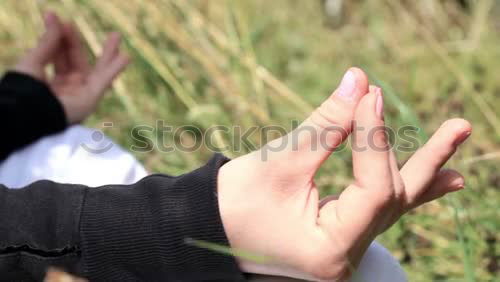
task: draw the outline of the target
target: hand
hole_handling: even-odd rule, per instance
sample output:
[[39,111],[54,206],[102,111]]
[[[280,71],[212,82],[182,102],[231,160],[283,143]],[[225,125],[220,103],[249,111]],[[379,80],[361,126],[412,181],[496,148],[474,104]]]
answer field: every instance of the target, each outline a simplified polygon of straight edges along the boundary
[[[30,75],[47,83],[63,106],[69,123],[77,123],[82,121],[94,111],[99,101],[116,76],[129,64],[129,58],[119,51],[120,37],[117,33],[110,34],[104,45],[102,55],[98,58],[95,66],[91,68],[84,50],[84,46],[76,29],[72,23],[63,23],[54,13],[46,13],[45,20],[46,31],[39,40],[38,45],[27,53],[13,69],[18,72]],[[54,77],[47,78],[46,68],[50,63],[54,65]]]
[[[471,132],[471,126],[467,121],[459,119],[450,120],[444,123],[424,146],[414,154],[400,171],[387,142],[386,133],[379,128],[384,125],[382,92],[379,87],[369,86],[367,76],[360,69],[352,68],[345,75],[339,88],[295,130],[286,136],[271,142],[260,150],[230,161],[221,168],[218,175],[218,197],[222,221],[232,248],[249,252],[270,258],[269,263],[261,264],[238,258],[242,270],[246,272],[324,281],[342,281],[350,276],[374,238],[395,223],[405,212],[422,204],[464,187],[464,179],[457,171],[440,169]],[[329,196],[319,201],[319,194],[313,178],[322,163],[347,137],[353,129],[353,119],[357,129],[352,136],[354,181],[338,197]],[[287,144],[280,150],[274,150],[281,144]]]

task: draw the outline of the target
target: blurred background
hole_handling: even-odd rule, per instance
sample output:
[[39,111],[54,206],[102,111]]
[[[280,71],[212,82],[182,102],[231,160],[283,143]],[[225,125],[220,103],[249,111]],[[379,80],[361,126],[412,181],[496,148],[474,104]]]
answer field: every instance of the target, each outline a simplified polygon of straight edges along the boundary
[[[159,119],[172,126],[191,125],[205,130],[214,125],[238,125],[243,127],[277,125],[292,129],[291,120],[301,120],[330,94],[347,68],[354,65],[366,70],[372,82],[385,88],[386,120],[391,127],[413,125],[422,129],[415,136],[423,143],[444,120],[454,117],[465,117],[474,125],[473,135],[448,165],[461,171],[466,176],[466,189],[413,211],[378,239],[400,260],[411,281],[494,281],[500,274],[500,225],[498,208],[500,204],[500,117],[500,2],[495,0],[423,0],[417,1],[365,0],[351,1],[329,0],[210,0],[187,1],[183,0],[60,0],[56,1],[2,0],[0,4],[0,70],[7,70],[25,50],[31,47],[43,31],[42,12],[50,9],[76,22],[91,54],[97,54],[107,31],[120,31],[123,35],[127,49],[134,62],[118,80],[97,111],[85,124],[102,130],[127,149],[138,142],[131,137],[131,129],[138,125],[155,125]],[[155,142],[191,144],[200,139],[194,134],[165,134],[165,141],[160,138],[163,133],[156,131],[147,136],[151,152],[133,152],[150,171],[179,174],[202,164],[212,154],[205,146],[195,152],[161,152]],[[350,153],[348,148],[326,162],[317,180],[324,194],[338,192],[352,179]],[[218,145],[233,148],[233,134],[220,134],[214,137]],[[226,155],[233,157],[246,153],[249,147],[237,152],[227,151]],[[261,137],[257,132],[251,137],[258,146]],[[410,155],[399,153],[402,162]],[[102,126],[112,121],[113,127]]]

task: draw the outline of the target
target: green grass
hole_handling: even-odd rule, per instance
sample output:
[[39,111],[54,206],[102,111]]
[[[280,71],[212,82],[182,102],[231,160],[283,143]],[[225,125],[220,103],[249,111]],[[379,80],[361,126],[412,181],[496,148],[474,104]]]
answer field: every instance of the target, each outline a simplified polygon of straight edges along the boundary
[[[494,0],[474,1],[469,12],[455,6],[453,1],[351,1],[342,26],[335,28],[327,26],[320,1],[268,0],[236,1],[212,0],[185,1],[137,0],[87,0],[36,1],[2,0],[0,4],[0,67],[6,70],[25,49],[33,45],[38,34],[42,33],[40,11],[50,8],[75,21],[82,31],[90,52],[96,54],[106,32],[117,30],[124,34],[126,48],[135,60],[86,124],[98,128],[106,121],[112,121],[115,126],[104,131],[127,149],[134,144],[129,130],[139,123],[154,126],[158,118],[173,126],[192,124],[204,129],[214,125],[239,125],[245,128],[273,124],[290,128],[290,120],[301,120],[333,90],[345,70],[352,65],[361,66],[369,73],[372,81],[384,87],[387,99],[387,121],[394,127],[409,124],[421,127],[418,138],[424,141],[446,118],[463,117],[473,122],[474,134],[448,165],[460,170],[466,177],[467,189],[449,197],[417,209],[379,238],[402,263],[412,281],[493,281],[499,275],[499,235],[500,175],[498,171],[500,152],[500,123],[497,108],[500,104],[500,13]],[[151,171],[178,174],[203,163],[212,153],[205,148],[194,153],[170,152],[134,153]],[[318,179],[325,194],[339,191],[351,178],[349,152],[345,150],[326,163]],[[219,145],[229,144],[232,136],[219,135],[217,141]],[[184,134],[182,142],[191,142],[190,137]],[[244,152],[226,152],[233,157]],[[257,143],[261,136],[255,135],[253,141]],[[402,161],[409,155],[399,154]],[[170,141],[179,139],[169,134]]]

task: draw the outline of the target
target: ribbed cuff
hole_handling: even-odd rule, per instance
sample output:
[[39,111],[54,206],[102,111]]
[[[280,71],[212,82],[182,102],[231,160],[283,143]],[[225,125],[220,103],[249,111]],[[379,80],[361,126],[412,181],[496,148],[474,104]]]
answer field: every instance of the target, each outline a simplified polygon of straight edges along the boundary
[[18,110],[25,112],[25,131],[29,131],[30,139],[36,139],[41,137],[59,132],[65,129],[68,125],[63,106],[53,93],[46,83],[26,74],[10,71],[5,74],[0,83],[2,90],[15,95],[15,99],[20,106]]
[[235,259],[231,256],[196,246],[190,243],[194,240],[228,247],[229,243],[225,233],[219,211],[217,196],[217,175],[219,169],[228,159],[217,153],[206,165],[192,172],[176,177],[161,175],[153,175],[145,178],[130,188],[116,187],[89,189],[86,196],[81,224],[81,235],[85,274],[90,280],[135,280],[140,279],[146,281],[245,281]]

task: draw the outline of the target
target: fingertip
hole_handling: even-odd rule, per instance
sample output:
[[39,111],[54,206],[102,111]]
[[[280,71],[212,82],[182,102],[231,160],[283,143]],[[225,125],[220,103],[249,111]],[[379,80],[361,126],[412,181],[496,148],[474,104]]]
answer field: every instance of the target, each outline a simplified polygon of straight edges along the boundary
[[443,126],[452,127],[456,130],[459,131],[467,131],[471,132],[472,130],[472,126],[470,122],[464,119],[460,118],[454,118],[448,120],[443,123]]
[[416,207],[422,204],[442,197],[449,193],[456,192],[464,189],[465,185],[465,179],[459,172],[452,169],[441,169],[435,176],[432,181],[429,187],[424,190],[422,194],[416,193],[412,193],[406,196],[409,201],[410,208]]
[[373,116],[374,115],[370,114],[375,112],[371,108],[375,109],[376,102],[377,98],[378,97],[377,92],[380,88],[374,86],[369,88],[369,90],[366,95],[363,96],[360,101],[356,109],[355,114],[355,120],[358,121],[362,119],[364,120]]
[[350,67],[345,73],[337,89],[336,89],[331,97],[336,98],[343,102],[347,106],[353,108],[359,101],[368,91],[369,86],[368,83],[368,79],[365,73],[361,69],[354,67]]
[[44,12],[44,19],[45,23],[50,23],[54,21],[56,16],[55,17],[55,13],[51,11],[48,11]]
[[462,177],[460,177],[455,179],[451,182],[449,187],[451,191],[455,191],[462,190],[465,186],[465,179]]
[[106,61],[111,59],[116,55],[121,43],[121,34],[117,32],[111,32],[107,34],[105,42],[103,48],[104,50],[102,54],[107,53],[106,57]]
[[57,14],[51,11],[47,11],[44,15],[44,23],[46,28],[55,27],[59,27],[60,23],[59,16],[58,18]]
[[355,75],[356,79],[356,86],[360,92],[364,94],[368,93],[369,89],[369,84],[368,77],[365,72],[361,69],[357,67],[352,67],[347,70],[351,72]]
[[445,121],[441,127],[452,132],[449,134],[454,134],[455,138],[454,145],[458,146],[464,142],[468,139],[472,132],[472,126],[470,122],[464,119],[460,118],[455,118]]
[[458,171],[451,169],[443,169],[441,170],[440,170],[438,175],[437,177],[445,180],[442,180],[449,184],[446,186],[453,187],[463,187],[465,184],[465,180],[463,176]]
[[125,53],[121,52],[120,54],[119,52],[118,59],[121,63],[121,64],[125,66],[129,64],[132,60],[131,56]]
[[131,61],[131,59],[129,55],[121,52],[110,62],[109,67],[109,68],[106,69],[106,75],[103,76],[110,82],[126,68]]

